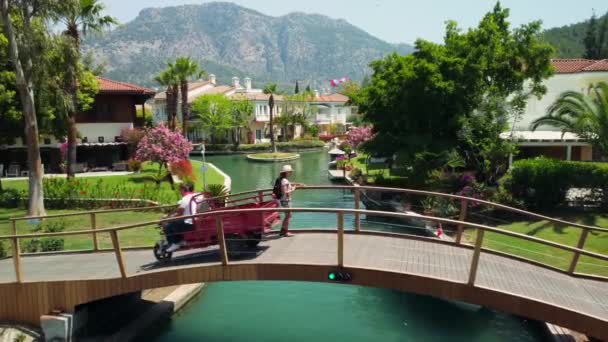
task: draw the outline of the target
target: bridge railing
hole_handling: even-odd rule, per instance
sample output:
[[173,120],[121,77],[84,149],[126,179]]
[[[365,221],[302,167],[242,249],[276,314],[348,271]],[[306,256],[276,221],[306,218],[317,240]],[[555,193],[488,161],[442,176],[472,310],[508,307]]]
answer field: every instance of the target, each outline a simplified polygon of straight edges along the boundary
[[[578,250],[601,254],[586,248],[586,243],[590,238],[599,240],[608,234],[608,229],[566,221],[479,199],[456,195],[409,189],[387,188],[360,186],[303,186],[296,193],[316,191],[338,191],[352,195],[352,209],[356,210],[367,206],[364,202],[371,203],[370,199],[379,203],[377,193],[384,193],[413,196],[444,198],[455,202],[460,209],[453,217],[442,217],[451,221],[439,221],[440,216],[428,222],[444,223],[444,232],[451,236],[454,244],[470,247],[475,245],[479,234],[484,234],[485,230],[479,229],[473,223],[486,227],[497,227],[488,224],[474,215],[480,216],[479,205],[537,220],[541,220],[572,229],[580,229],[580,234],[576,246],[568,246],[558,241],[551,241],[509,231],[504,229],[499,230],[509,233],[502,233],[491,231],[482,238],[484,250],[524,258],[572,274],[582,275],[586,272],[577,272],[577,266],[582,263],[587,273],[608,277],[608,263],[603,261],[599,262],[592,256],[576,251]],[[78,215],[86,215],[90,217],[91,227],[79,231],[91,231],[89,238],[83,234],[63,234],[77,238],[78,242],[71,244],[78,246],[83,245],[82,241],[86,241],[93,251],[106,251],[114,248],[114,238],[110,232],[100,228],[96,222],[98,215],[143,210],[156,210],[174,207],[174,204],[169,206],[101,210],[41,217],[13,219],[13,235],[17,235],[16,222],[34,219],[47,219],[70,217]],[[384,223],[375,222],[371,224],[368,219],[372,217],[424,220],[432,215],[420,216],[393,216],[394,213],[378,214],[379,210],[344,212],[348,219],[343,221],[344,229],[359,232],[371,229]],[[136,224],[118,240],[122,249],[151,247],[158,235],[153,227],[159,222],[155,220]],[[223,202],[228,207],[269,199],[272,193],[272,189],[259,189],[224,196],[208,200]],[[295,223],[304,222],[299,228],[319,228],[325,226],[317,221],[307,221],[307,217],[301,212],[294,212]],[[397,227],[387,230],[399,233],[405,232]],[[558,244],[577,249],[570,250],[557,247]],[[334,214],[328,208],[323,213]],[[537,247],[546,246],[546,251]],[[318,203],[307,203],[312,207]],[[419,227],[410,227],[419,230],[424,229]],[[33,240],[33,234],[26,234]],[[296,195],[295,205],[299,205]],[[20,241],[30,241],[24,238]]]
[[[151,221],[94,230],[90,229],[77,231],[0,236],[0,240],[9,240],[13,251],[12,255],[14,271],[14,280],[18,282],[29,281],[24,275],[22,256],[20,249],[20,241],[29,239],[74,236],[81,235],[91,237],[93,233],[109,234],[119,273],[121,277],[125,278],[131,275],[125,255],[124,248],[118,235],[131,231],[175,220],[180,220],[188,218],[199,219],[211,217],[215,219],[215,227],[211,228],[215,230],[220,258],[220,262],[225,266],[232,262],[228,257],[230,241],[235,238],[226,234],[226,228],[224,224],[228,215],[276,212],[297,214],[310,213],[320,213],[335,215],[336,229],[315,230],[337,235],[335,248],[330,250],[335,253],[335,265],[339,267],[348,266],[345,262],[345,251],[346,246],[345,234],[362,234],[385,235],[407,239],[414,239],[434,243],[454,246],[472,251],[470,258],[470,266],[467,272],[467,284],[475,285],[477,270],[482,252],[514,258],[525,262],[538,263],[529,261],[519,256],[493,250],[484,246],[485,236],[490,233],[508,236],[519,240],[532,242],[572,253],[572,262],[575,263],[577,258],[583,256],[596,259],[604,262],[608,261],[608,256],[578,248],[538,238],[485,225],[463,221],[429,216],[402,213],[356,209],[314,208],[259,208],[257,209],[232,209],[213,211],[190,216],[175,217]],[[428,237],[411,235],[368,231],[354,229],[350,231],[345,229],[344,220],[345,215],[361,216],[370,215],[382,217],[423,219],[433,222],[478,229],[474,245]],[[540,265],[576,276],[585,276],[565,269],[560,270],[547,265]],[[608,278],[596,277],[594,279],[608,281]],[[140,271],[140,265],[134,264],[135,270]],[[108,251],[97,251],[100,255]],[[302,262],[308,259],[304,256]],[[331,222],[325,224],[332,226]],[[6,282],[3,278],[0,281]]]
[[[438,198],[452,202],[455,209],[450,216],[442,216],[447,218],[493,226],[503,226],[507,228],[514,223],[521,227],[539,226],[533,230],[539,232],[543,229],[552,229],[560,233],[579,234],[575,247],[598,252],[604,237],[608,235],[608,228],[572,222],[477,198],[429,191],[409,189],[363,186],[344,186],[338,185],[324,186],[303,186],[298,188],[298,193],[304,192],[330,190],[352,193],[353,208],[357,209],[372,205],[381,209],[391,205],[389,201],[383,201],[382,195],[389,194],[400,196],[402,201],[412,203],[416,197],[420,199]],[[497,251],[505,251],[537,262],[546,263],[558,268],[566,268],[571,275],[579,265],[587,273],[608,276],[608,263],[595,263],[577,254],[572,258],[564,251],[551,248],[539,249],[536,242],[528,241],[522,245],[520,240],[506,237],[500,238],[491,234],[485,240]],[[476,239],[477,230],[473,228],[466,231],[464,223],[455,225],[444,225],[443,232],[448,234],[458,244],[467,242],[473,244]],[[356,231],[361,231],[362,214],[355,214],[352,223]],[[256,193],[268,193],[272,189],[263,189],[239,193],[238,196],[250,196]],[[427,209],[413,204],[411,211],[423,212]],[[315,205],[318,203],[297,202],[297,195],[294,203],[298,205],[305,204]],[[561,242],[566,241],[558,236],[553,242]],[[387,210],[400,210],[401,208],[392,207]],[[420,229],[409,224],[409,228]],[[439,216],[436,214],[427,214],[427,216]],[[534,219],[538,222],[528,222]],[[593,243],[589,243],[591,238]],[[401,224],[396,226],[405,226]]]

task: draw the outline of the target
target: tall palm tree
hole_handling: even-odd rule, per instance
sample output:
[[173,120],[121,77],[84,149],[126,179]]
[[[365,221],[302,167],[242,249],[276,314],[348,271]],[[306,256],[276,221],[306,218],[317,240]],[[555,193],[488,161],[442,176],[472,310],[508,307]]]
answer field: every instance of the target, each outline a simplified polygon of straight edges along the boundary
[[80,72],[81,48],[81,38],[90,31],[94,31],[99,32],[118,23],[116,19],[110,16],[103,15],[106,6],[97,0],[63,0],[58,3],[58,9],[55,15],[57,21],[63,23],[66,27],[64,34],[72,39],[73,51],[65,51],[70,61],[70,66],[66,72],[68,76],[67,92],[73,101],[68,111],[68,129],[67,174],[68,177],[74,177],[74,165],[76,162],[76,141],[77,135],[76,120],[75,116],[78,109],[78,98],[77,94],[78,86],[78,79]]
[[535,130],[542,125],[549,125],[557,128],[561,128],[562,132],[570,132],[578,135],[599,148],[604,155],[608,154],[608,82],[598,82],[600,83],[590,85],[588,94],[572,91],[563,92],[556,101],[550,106],[546,115],[534,121],[531,126],[531,130]]
[[168,68],[162,71],[155,77],[155,81],[162,85],[166,87],[165,95],[166,93],[165,105],[167,117],[167,126],[170,130],[174,131],[176,127],[177,105],[178,96],[179,88],[179,80],[175,72],[174,68],[169,64]]
[[263,94],[269,94],[268,104],[270,111],[269,124],[271,144],[272,152],[276,154],[277,150],[275,140],[273,121],[274,121],[274,115],[273,110],[275,106],[274,94],[277,94],[277,83],[270,83],[265,86],[263,90]]
[[188,104],[188,87],[189,81],[192,77],[196,77],[200,78],[205,72],[199,68],[199,65],[193,60],[187,57],[178,57],[173,65],[176,76],[179,80],[181,97],[182,125],[182,133],[187,139],[188,128],[188,124],[190,116],[190,107]]

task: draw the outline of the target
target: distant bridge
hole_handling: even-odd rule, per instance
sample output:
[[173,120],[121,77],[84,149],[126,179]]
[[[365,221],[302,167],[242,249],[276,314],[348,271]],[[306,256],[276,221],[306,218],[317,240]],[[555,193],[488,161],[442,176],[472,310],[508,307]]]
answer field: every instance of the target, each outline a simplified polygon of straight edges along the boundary
[[[146,227],[159,222],[147,222],[110,228],[53,233],[0,236],[0,240],[10,240],[14,252],[11,258],[0,260],[0,319],[39,323],[39,317],[56,309],[72,311],[77,305],[130,292],[165,286],[203,282],[249,280],[279,280],[328,282],[328,273],[337,270],[350,273],[353,278],[346,283],[399,290],[480,305],[529,318],[554,323],[608,341],[608,278],[575,273],[580,256],[607,262],[608,256],[583,249],[588,234],[607,234],[608,229],[567,222],[480,200],[459,196],[404,189],[340,186],[336,187],[307,187],[306,190],[333,189],[352,191],[355,196],[355,209],[319,208],[265,209],[243,209],[239,212],[290,211],[297,215],[301,213],[323,213],[335,215],[335,223],[328,222],[327,226],[336,228],[298,230],[295,237],[286,238],[270,235],[255,249],[242,257],[229,260],[225,246],[227,240],[221,239],[218,247],[179,253],[168,263],[157,263],[150,249],[130,249],[121,247],[119,232]],[[577,248],[465,220],[470,202],[579,228],[581,233]],[[358,209],[361,194],[372,191],[395,192],[413,195],[449,198],[462,203],[459,220],[399,213]],[[487,233],[507,235],[514,239],[542,244],[573,254],[565,270],[484,247]],[[93,239],[97,248],[97,234],[111,234],[113,249],[57,253],[40,255],[22,255],[18,250],[19,240],[37,237],[85,235]],[[399,219],[413,218],[442,223],[444,227],[457,227],[454,241],[421,236],[360,230],[361,215]],[[268,194],[268,189],[231,195],[230,202],[251,201]],[[218,235],[224,237],[222,216],[236,210],[203,213],[195,216],[216,216]],[[464,227],[477,229],[475,244],[466,244],[461,239]],[[354,228],[345,230],[344,216],[354,216]]]

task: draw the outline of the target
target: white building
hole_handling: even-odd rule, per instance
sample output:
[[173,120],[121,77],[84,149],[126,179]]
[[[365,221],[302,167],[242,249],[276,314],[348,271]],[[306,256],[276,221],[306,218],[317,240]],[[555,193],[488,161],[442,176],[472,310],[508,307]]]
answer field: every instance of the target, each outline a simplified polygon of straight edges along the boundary
[[593,159],[593,151],[591,145],[586,142],[575,134],[570,133],[562,134],[560,129],[549,126],[541,126],[533,132],[529,129],[533,121],[547,114],[548,109],[563,92],[570,91],[587,92],[589,85],[603,81],[608,83],[608,60],[562,59],[557,59],[552,61],[556,74],[544,82],[548,92],[540,99],[533,97],[529,99],[521,120],[515,123],[513,137],[509,131],[502,134],[503,138],[508,139],[513,138],[518,144],[520,152],[517,158],[530,158],[542,155],[558,159],[569,160],[581,160],[585,161]]
[[[211,74],[206,81],[200,80],[189,84],[188,102],[191,103],[200,96],[220,93],[232,98],[251,101],[253,109],[252,119],[247,131],[242,138],[245,143],[262,143],[270,141],[269,123],[270,117],[270,109],[268,103],[269,95],[263,93],[262,89],[254,88],[252,79],[248,77],[244,78],[242,85],[238,77],[233,77],[231,86],[216,85],[216,76]],[[321,133],[328,133],[332,124],[340,132],[344,132],[347,118],[351,112],[351,107],[347,105],[349,98],[341,94],[327,94],[321,95],[316,91],[314,98],[310,103],[315,113],[310,119],[311,123],[319,125]],[[154,121],[158,123],[167,121],[166,108],[166,94],[163,92],[156,95],[154,102]],[[274,95],[275,102],[274,115],[278,117],[283,113],[284,96]],[[190,136],[195,141],[203,135],[193,132]],[[178,118],[181,118],[181,105],[178,104]],[[296,136],[301,135],[301,128],[296,127]],[[278,125],[275,129],[275,134],[281,135]]]

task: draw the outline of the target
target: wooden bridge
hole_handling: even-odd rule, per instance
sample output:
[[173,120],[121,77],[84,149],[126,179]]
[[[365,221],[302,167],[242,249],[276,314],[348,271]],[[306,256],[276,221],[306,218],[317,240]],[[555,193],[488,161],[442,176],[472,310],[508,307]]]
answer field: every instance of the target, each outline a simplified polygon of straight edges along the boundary
[[[256,248],[238,258],[228,259],[225,239],[220,239],[218,247],[179,253],[169,262],[157,263],[151,250],[122,248],[118,233],[132,229],[141,229],[157,222],[145,222],[117,227],[55,233],[0,236],[0,240],[11,240],[13,253],[11,258],[0,260],[0,320],[14,320],[38,324],[40,315],[56,310],[72,311],[77,305],[108,297],[150,288],[201,282],[251,280],[285,280],[327,282],[329,272],[338,270],[350,273],[353,278],[343,283],[399,290],[480,305],[529,318],[554,323],[608,341],[608,278],[575,273],[580,256],[608,262],[608,256],[583,249],[589,232],[607,234],[608,229],[567,222],[472,198],[412,190],[344,186],[331,189],[354,191],[355,209],[302,208],[280,209],[244,209],[240,212],[256,212],[272,210],[290,211],[297,215],[301,213],[323,213],[335,215],[334,229],[316,229],[298,230],[294,237],[281,238],[271,234]],[[462,202],[459,219],[419,216],[415,218],[457,227],[453,240],[443,240],[431,237],[361,230],[360,220],[363,215],[406,219],[414,216],[408,214],[358,209],[361,192],[378,190],[448,198]],[[581,236],[577,248],[465,220],[470,202],[580,228]],[[518,256],[490,249],[483,245],[488,233],[505,235],[517,239],[543,244],[571,253],[572,257],[567,268],[563,270]],[[38,255],[22,255],[19,251],[19,240],[47,236],[86,235],[97,241],[96,235],[110,233],[114,248]],[[195,216],[215,216],[218,236],[224,237],[222,216],[235,210],[203,213]],[[466,244],[461,238],[464,227],[478,230],[473,244]],[[239,200],[252,200],[268,194],[267,190],[231,195],[250,196]],[[354,227],[345,227],[345,216],[354,216]],[[308,186],[308,190],[330,188]]]

